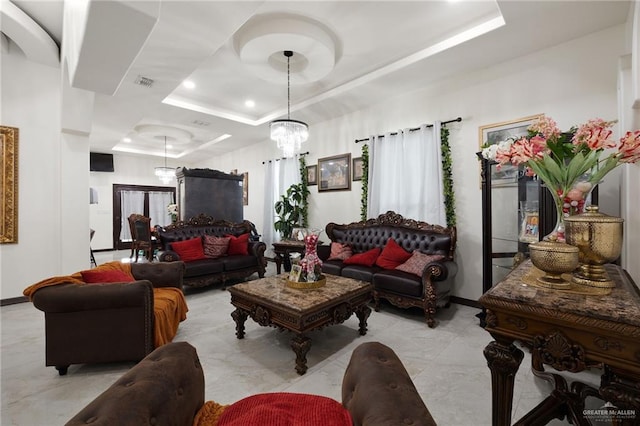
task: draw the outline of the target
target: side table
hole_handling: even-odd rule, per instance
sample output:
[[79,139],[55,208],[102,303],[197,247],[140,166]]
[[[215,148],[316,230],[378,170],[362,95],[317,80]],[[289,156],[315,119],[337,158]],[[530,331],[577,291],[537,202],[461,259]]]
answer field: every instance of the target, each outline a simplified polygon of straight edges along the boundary
[[[601,416],[600,410],[584,410],[584,398],[594,396],[611,404],[606,411],[615,424],[636,425],[640,423],[640,292],[630,276],[617,265],[606,265],[607,271],[617,286],[607,295],[593,295],[542,288],[528,284],[523,280],[533,267],[529,259],[517,267],[504,279],[481,296],[479,301],[487,310],[486,329],[494,339],[484,350],[492,378],[492,425],[497,426],[511,425],[511,417],[514,379],[523,357],[523,352],[513,344],[516,339],[531,349],[532,370],[535,375],[551,381],[556,387],[551,394],[529,413],[514,424],[519,425],[543,425],[555,418],[562,419],[566,417],[575,425],[591,425],[590,419]],[[569,385],[561,375],[544,371],[545,364],[558,371],[579,372],[592,367],[603,368],[599,390],[577,381]]]
[[[281,267],[284,263],[285,268],[285,272],[289,272],[291,269],[289,258],[290,253],[299,253],[303,256],[305,252],[305,244],[303,241],[293,240],[281,240],[283,241],[276,242],[272,244],[275,255],[274,259],[273,259],[276,264],[277,274],[281,274]],[[318,241],[318,245],[322,245],[322,241]]]

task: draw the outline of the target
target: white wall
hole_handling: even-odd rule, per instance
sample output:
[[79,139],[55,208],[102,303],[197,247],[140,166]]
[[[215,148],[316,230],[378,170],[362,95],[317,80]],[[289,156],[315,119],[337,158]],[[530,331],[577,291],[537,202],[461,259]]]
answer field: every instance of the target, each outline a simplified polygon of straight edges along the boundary
[[2,51],[1,113],[0,122],[5,125],[19,128],[18,243],[0,245],[0,298],[5,299],[22,296],[22,290],[29,285],[47,277],[89,266],[88,225],[88,194],[83,199],[74,193],[78,185],[86,185],[86,178],[80,180],[82,159],[87,158],[88,147],[76,142],[79,138],[61,134],[61,100],[62,94],[59,69],[30,62],[17,50]]
[[[617,92],[618,58],[626,53],[623,25],[482,70],[471,75],[457,76],[422,91],[385,100],[366,109],[329,121],[311,126],[309,140],[302,149],[309,152],[306,164],[314,164],[318,158],[350,152],[354,156],[359,156],[361,147],[353,140],[427,122],[452,119],[461,116],[464,122],[449,125],[452,152],[458,235],[457,260],[460,266],[453,295],[473,300],[481,296],[482,260],[479,167],[475,152],[479,150],[478,126],[543,113],[553,117],[563,130],[594,117],[618,119]],[[204,162],[197,166],[224,169],[237,168],[239,172],[249,171],[250,206],[245,210],[245,217],[255,222],[259,230],[268,225],[262,223],[262,199],[255,194],[264,188],[254,176],[262,177],[263,161],[278,155],[266,137],[264,142],[243,150]],[[323,228],[330,221],[344,223],[359,220],[361,184],[353,181],[351,191],[317,193],[317,187],[311,187],[310,208],[310,226]],[[611,175],[603,186],[604,197],[616,200],[615,204],[600,206],[605,213],[618,214],[619,206],[615,175]]]

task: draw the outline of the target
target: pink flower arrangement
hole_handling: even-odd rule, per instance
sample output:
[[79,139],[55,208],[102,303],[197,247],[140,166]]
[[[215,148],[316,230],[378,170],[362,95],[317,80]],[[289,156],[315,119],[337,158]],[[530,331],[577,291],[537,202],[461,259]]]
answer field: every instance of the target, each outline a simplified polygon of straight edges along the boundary
[[583,212],[585,199],[595,185],[602,181],[605,175],[618,166],[625,163],[634,163],[640,161],[640,130],[628,131],[617,143],[612,137],[613,133],[611,128],[617,121],[606,121],[598,118],[590,120],[578,127],[573,127],[567,132],[562,132],[552,118],[542,115],[528,127],[528,135],[514,140],[510,139],[484,148],[482,154],[483,158],[499,162],[498,167],[506,164],[525,165],[527,175],[536,175],[541,178],[555,197],[559,215],[565,216]]

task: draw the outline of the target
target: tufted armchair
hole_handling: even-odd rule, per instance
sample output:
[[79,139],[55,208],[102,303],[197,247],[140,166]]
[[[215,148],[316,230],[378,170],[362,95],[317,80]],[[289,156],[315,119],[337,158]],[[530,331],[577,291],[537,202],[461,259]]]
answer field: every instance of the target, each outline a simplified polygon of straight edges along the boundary
[[[192,425],[204,403],[205,384],[203,371],[195,348],[186,342],[176,342],[158,348],[125,374],[72,418],[66,425],[77,426],[89,424],[96,426],[180,425]],[[435,426],[435,422],[416,389],[401,361],[392,349],[378,342],[368,342],[360,345],[353,352],[342,381],[342,406],[348,410],[354,426],[396,426],[400,425]],[[294,424],[283,421],[279,424]]]

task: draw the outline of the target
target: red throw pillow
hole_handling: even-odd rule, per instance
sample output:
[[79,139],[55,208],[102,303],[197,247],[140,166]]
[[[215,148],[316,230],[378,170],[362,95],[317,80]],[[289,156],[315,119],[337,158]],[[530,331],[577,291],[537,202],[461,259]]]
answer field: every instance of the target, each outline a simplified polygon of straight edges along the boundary
[[227,253],[229,255],[248,255],[248,242],[250,234],[248,232],[237,237],[232,235],[225,235],[225,237],[230,237],[229,245]]
[[332,242],[330,248],[330,255],[328,260],[345,260],[353,255],[351,247],[349,245],[335,242]]
[[330,398],[317,395],[280,392],[282,393],[266,393],[249,396],[225,408],[218,422],[218,426],[244,426],[248,425],[275,426],[287,425],[292,426],[352,426],[351,414],[338,402]]
[[356,254],[344,260],[343,263],[346,264],[361,265],[370,267],[374,265],[377,259],[380,254],[381,249],[377,247],[370,250],[362,253]]
[[192,261],[198,260],[206,258],[204,253],[202,241],[201,237],[197,237],[188,240],[172,242],[171,245],[172,250],[176,252],[180,256],[180,260],[187,262]]
[[117,270],[87,270],[85,271],[81,271],[82,278],[85,283],[123,283],[132,282],[136,279],[131,275],[123,271]]
[[394,269],[408,260],[413,255],[410,253],[403,249],[393,238],[389,238],[384,248],[376,261],[376,265],[386,269]]
[[440,255],[430,255],[422,253],[417,250],[415,250],[410,258],[404,263],[394,269],[414,274],[421,277],[426,265],[432,262],[442,260],[446,256]]
[[218,258],[227,255],[229,244],[231,237],[219,237],[207,235],[204,235],[203,239],[204,239],[203,243],[204,251],[205,256],[209,258]]

